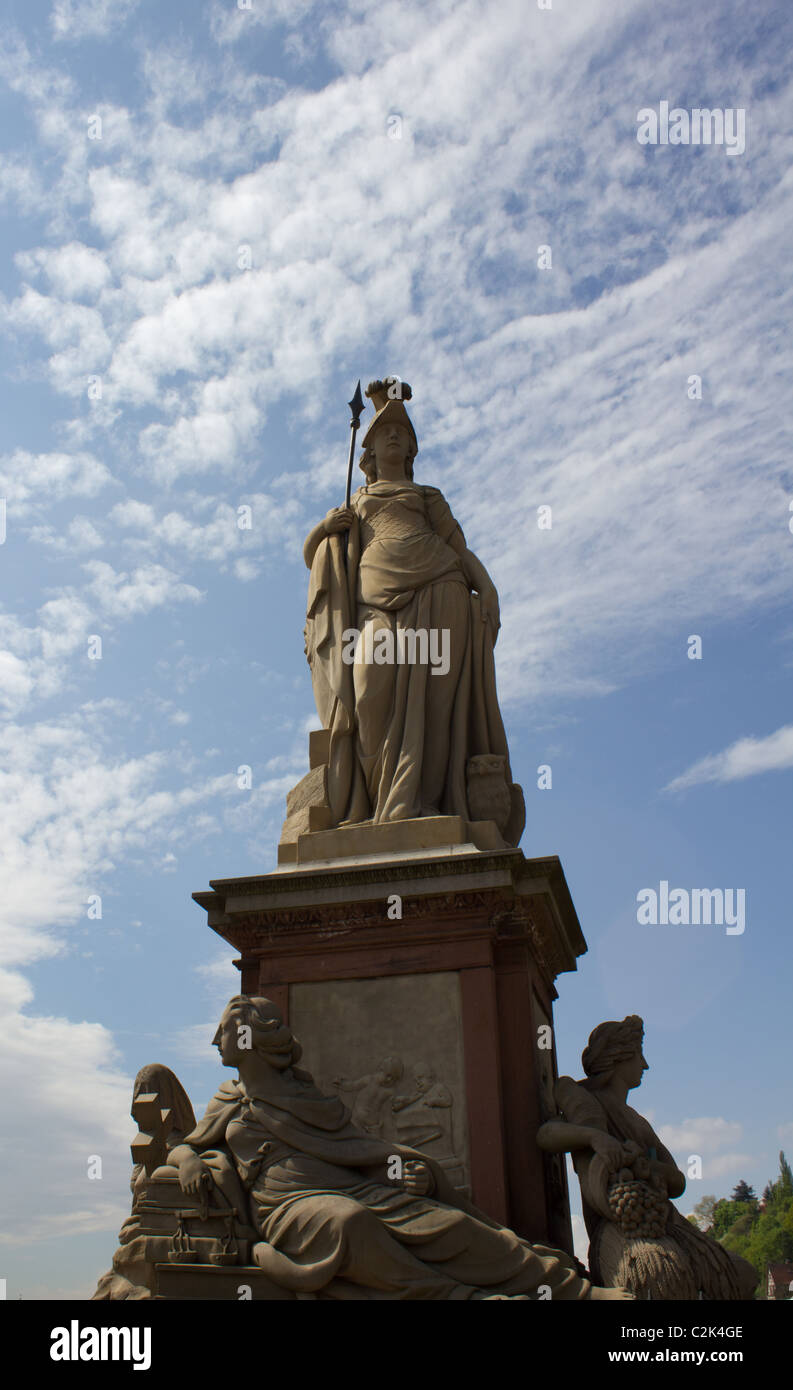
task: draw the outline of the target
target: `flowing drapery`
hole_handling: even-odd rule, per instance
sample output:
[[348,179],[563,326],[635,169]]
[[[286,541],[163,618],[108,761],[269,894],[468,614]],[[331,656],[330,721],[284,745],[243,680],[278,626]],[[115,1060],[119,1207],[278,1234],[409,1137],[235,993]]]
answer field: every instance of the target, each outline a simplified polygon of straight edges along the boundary
[[[506,836],[516,844],[523,827],[521,792],[512,785],[506,737],[497,699],[492,634],[483,618],[478,594],[472,593],[461,562],[462,533],[440,491],[407,483],[375,483],[361,488],[352,500],[354,519],[348,535],[345,563],[345,537],[334,533],[320,542],[312,563],[307,612],[306,643],[318,713],[330,735],[328,798],[334,823],[383,822],[436,814],[458,815],[470,821],[466,778],[469,759],[484,754],[502,755],[514,810]],[[448,642],[448,670],[435,669],[426,662],[365,662],[366,643],[361,643],[354,665],[345,661],[345,635],[354,629],[367,634],[372,651],[382,634],[390,633],[391,651],[399,650],[399,630],[437,634],[437,649]]]

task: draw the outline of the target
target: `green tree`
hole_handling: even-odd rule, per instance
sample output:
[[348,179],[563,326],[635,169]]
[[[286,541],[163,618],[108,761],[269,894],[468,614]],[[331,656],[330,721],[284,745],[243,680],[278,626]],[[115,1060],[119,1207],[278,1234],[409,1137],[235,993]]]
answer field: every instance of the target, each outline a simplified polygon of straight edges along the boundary
[[717,1200],[714,1195],[705,1195],[694,1207],[689,1219],[703,1231],[708,1231],[713,1225],[713,1215]]
[[711,1233],[715,1238],[722,1241],[737,1220],[747,1214],[746,1204],[734,1200],[722,1199],[714,1205]]
[[764,1191],[765,1210],[760,1211],[751,1187],[742,1180],[736,1187],[731,1199],[717,1202],[714,1208],[712,1234],[728,1249],[748,1260],[756,1270],[764,1287],[768,1264],[793,1260],[793,1175],[783,1153],[779,1153],[780,1170],[778,1179],[769,1181]]
[[761,1214],[748,1236],[745,1247],[737,1252],[744,1255],[754,1266],[761,1278],[765,1278],[767,1264],[793,1259],[793,1231],[787,1230],[780,1219],[778,1209],[774,1208]]

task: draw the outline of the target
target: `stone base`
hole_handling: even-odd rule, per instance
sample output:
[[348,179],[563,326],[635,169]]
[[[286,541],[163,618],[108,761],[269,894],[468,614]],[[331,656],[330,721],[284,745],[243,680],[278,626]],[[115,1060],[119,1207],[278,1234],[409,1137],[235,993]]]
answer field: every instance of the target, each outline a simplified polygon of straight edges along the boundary
[[295,840],[280,842],[278,849],[278,867],[334,861],[351,864],[375,857],[385,858],[428,853],[441,855],[462,852],[503,850],[507,847],[494,821],[468,822],[458,816],[435,816],[380,823],[359,823],[299,834]]
[[[529,1240],[573,1251],[564,1157],[542,1153],[535,1142],[539,1125],[557,1113],[552,1090],[557,1076],[552,1025],[556,975],[573,969],[586,946],[558,858],[526,859],[519,850],[475,848],[469,837],[480,832],[456,817],[441,817],[384,826],[352,827],[348,861],[338,858],[346,828],[306,836],[313,858],[267,875],[212,882],[212,891],[193,895],[207,911],[210,926],[240,951],[241,991],[273,999],[303,1045],[302,1063],[325,1093],[341,1095],[358,1126],[375,1136],[419,1149],[442,1164],[453,1184],[487,1214]],[[415,826],[435,842],[418,852],[408,847]]]
[[158,1263],[155,1267],[155,1298],[162,1300],[227,1300],[240,1301],[243,1296],[246,1300],[295,1301],[295,1294],[274,1284],[257,1266],[229,1266],[223,1267],[193,1263]]

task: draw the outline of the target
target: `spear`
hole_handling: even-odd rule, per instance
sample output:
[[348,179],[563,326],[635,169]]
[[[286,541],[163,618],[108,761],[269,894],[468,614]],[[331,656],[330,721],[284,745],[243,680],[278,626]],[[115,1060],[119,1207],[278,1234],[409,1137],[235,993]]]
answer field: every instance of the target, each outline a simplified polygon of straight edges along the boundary
[[[356,436],[360,425],[360,418],[365,405],[361,391],[361,384],[359,379],[353,398],[348,404],[351,411],[351,417],[350,428],[351,432],[347,473],[345,500],[345,507],[350,508],[352,474]],[[344,532],[344,557],[346,566],[349,532]]]

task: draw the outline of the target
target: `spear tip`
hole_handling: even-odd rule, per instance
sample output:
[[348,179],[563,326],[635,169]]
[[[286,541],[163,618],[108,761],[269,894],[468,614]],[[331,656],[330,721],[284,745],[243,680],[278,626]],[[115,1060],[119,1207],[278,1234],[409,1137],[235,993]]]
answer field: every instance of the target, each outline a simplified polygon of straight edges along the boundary
[[353,416],[353,421],[357,428],[360,421],[360,417],[364,407],[364,402],[361,390],[361,383],[359,379],[353,398],[348,404]]

